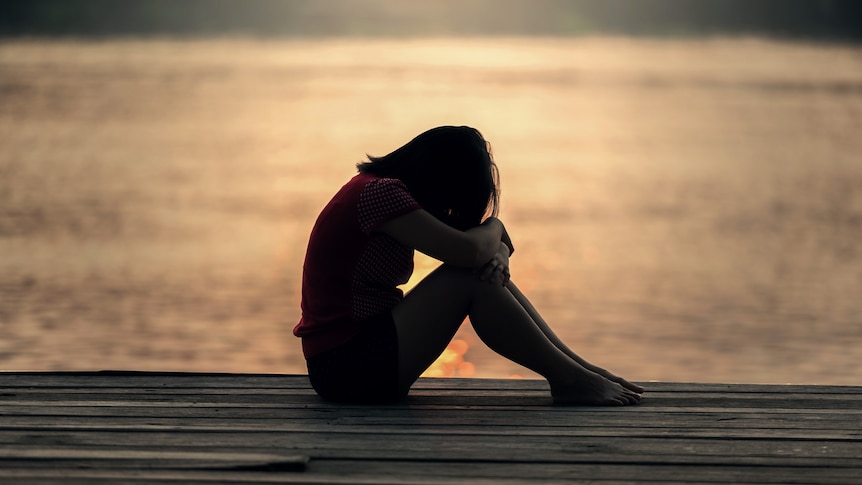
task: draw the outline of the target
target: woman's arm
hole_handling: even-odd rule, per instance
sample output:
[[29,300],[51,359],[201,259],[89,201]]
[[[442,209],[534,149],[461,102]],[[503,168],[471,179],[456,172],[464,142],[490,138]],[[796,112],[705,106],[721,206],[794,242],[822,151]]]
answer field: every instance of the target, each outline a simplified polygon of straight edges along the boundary
[[508,252],[507,257],[512,255],[514,252],[514,247],[510,237],[504,226],[503,232],[501,238],[501,242],[507,246]]
[[494,257],[498,249],[505,229],[501,221],[491,216],[480,225],[465,231],[460,231],[449,226],[424,210],[417,210],[391,220],[380,226],[377,230],[390,236],[402,243],[445,263],[457,266],[474,268],[484,264]]

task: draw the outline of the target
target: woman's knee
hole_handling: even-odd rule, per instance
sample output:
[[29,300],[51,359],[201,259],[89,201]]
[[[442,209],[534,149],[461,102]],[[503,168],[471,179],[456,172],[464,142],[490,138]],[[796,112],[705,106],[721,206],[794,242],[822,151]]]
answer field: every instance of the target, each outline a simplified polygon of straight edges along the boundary
[[449,293],[456,292],[467,295],[471,301],[484,298],[495,298],[504,292],[509,293],[504,285],[481,277],[481,272],[475,269],[453,266],[444,264],[436,271],[440,271],[441,282],[441,286],[446,289]]
[[434,272],[438,272],[455,275],[462,275],[466,276],[471,274],[472,269],[452,265],[450,264],[442,263]]
[[439,274],[441,277],[451,279],[455,281],[462,281],[471,284],[476,283],[480,281],[479,272],[475,269],[455,266],[447,264],[443,264],[435,270],[432,274]]

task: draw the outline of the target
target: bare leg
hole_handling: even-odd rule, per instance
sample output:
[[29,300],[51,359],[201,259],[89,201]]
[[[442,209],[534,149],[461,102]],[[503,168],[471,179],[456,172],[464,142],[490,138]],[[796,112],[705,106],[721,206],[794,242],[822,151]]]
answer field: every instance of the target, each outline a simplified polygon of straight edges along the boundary
[[529,314],[536,324],[553,344],[562,351],[585,368],[621,385],[626,388],[637,393],[641,393],[645,390],[640,386],[615,375],[608,371],[592,364],[588,362],[579,356],[573,351],[556,335],[523,293],[519,290],[513,282],[509,281],[506,286]]
[[441,352],[468,314],[479,337],[494,351],[548,378],[555,401],[565,404],[592,404],[613,405],[636,404],[640,398],[638,394],[585,368],[551,342],[510,290],[502,286],[481,281],[471,271],[443,265],[418,284],[392,312],[398,331],[401,385],[406,390]]

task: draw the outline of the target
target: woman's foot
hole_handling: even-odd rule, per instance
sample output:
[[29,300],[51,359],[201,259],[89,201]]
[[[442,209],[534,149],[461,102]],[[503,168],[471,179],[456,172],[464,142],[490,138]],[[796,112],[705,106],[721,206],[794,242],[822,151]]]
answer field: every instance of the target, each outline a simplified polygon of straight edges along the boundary
[[612,381],[598,374],[590,372],[582,377],[582,379],[565,383],[551,383],[551,391],[555,404],[562,405],[635,405],[642,399],[638,392],[629,389],[617,382]]
[[623,378],[619,377],[604,369],[593,365],[586,365],[585,368],[611,381],[619,384],[623,387],[633,392],[640,394],[644,392],[644,388],[636,384],[630,382]]
[[630,382],[623,378],[617,376],[607,371],[603,370],[600,372],[596,372],[600,375],[611,381],[619,384],[623,387],[627,389],[636,393],[640,394],[644,392],[644,388],[636,384]]

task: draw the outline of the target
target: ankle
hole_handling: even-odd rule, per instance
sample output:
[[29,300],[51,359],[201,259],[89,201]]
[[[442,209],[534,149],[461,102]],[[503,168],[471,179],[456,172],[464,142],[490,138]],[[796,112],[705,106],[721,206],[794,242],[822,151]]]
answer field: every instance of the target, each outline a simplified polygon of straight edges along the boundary
[[590,370],[580,367],[560,375],[547,378],[552,390],[556,388],[561,390],[566,389],[594,386],[605,380],[602,376]]

